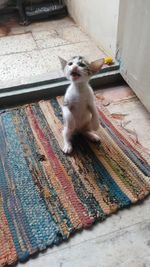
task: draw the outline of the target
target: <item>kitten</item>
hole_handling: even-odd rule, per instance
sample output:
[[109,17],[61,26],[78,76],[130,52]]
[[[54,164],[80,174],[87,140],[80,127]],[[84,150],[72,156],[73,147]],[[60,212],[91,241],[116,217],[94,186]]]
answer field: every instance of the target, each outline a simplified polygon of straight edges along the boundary
[[64,104],[62,108],[64,124],[63,135],[64,143],[64,147],[63,149],[64,153],[69,154],[73,151],[72,142],[72,138],[75,132],[79,132],[83,134],[92,141],[97,142],[100,140],[99,136],[95,132],[99,126],[99,118],[97,109],[95,104],[93,91],[89,83],[90,77],[95,73],[99,71],[104,63],[103,59],[90,63],[87,62],[85,58],[80,56],[76,56],[67,62],[64,59],[60,58],[60,61],[66,77],[71,81],[71,83],[66,92],[64,98]]

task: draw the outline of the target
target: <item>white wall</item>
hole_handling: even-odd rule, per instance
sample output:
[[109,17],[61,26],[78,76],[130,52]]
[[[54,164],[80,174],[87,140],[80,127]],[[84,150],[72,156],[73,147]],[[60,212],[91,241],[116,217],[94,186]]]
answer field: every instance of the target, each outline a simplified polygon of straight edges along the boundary
[[147,108],[150,112],[150,0],[121,0],[120,3],[119,21],[118,36],[118,58],[120,62],[121,68],[121,73],[127,82],[135,92],[142,102]]
[[117,34],[118,21],[119,7],[119,1],[121,0],[66,0],[69,12],[73,19],[90,35],[97,45],[104,49],[107,52],[114,56],[116,52]]

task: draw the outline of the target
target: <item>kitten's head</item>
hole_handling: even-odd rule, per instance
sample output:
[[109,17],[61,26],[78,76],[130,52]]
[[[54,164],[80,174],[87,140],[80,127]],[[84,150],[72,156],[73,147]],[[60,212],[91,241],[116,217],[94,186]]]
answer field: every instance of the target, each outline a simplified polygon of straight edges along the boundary
[[66,78],[69,80],[77,83],[84,82],[88,81],[92,75],[96,73],[100,70],[104,63],[104,61],[103,59],[97,60],[93,62],[89,63],[84,57],[78,56],[74,56],[76,57],[71,58],[68,62],[65,60],[59,57],[61,64],[62,68],[64,71]]

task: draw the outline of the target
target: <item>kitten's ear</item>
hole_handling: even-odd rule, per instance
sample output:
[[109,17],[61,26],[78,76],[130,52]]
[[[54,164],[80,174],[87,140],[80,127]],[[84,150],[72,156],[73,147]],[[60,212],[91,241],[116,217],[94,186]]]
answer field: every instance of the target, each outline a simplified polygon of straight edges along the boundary
[[67,63],[67,61],[62,58],[58,56],[59,59],[61,64],[62,69],[64,70],[65,67]]
[[90,63],[90,67],[89,65],[92,74],[94,74],[98,72],[98,70],[99,72],[102,67],[104,63],[104,58],[97,60]]

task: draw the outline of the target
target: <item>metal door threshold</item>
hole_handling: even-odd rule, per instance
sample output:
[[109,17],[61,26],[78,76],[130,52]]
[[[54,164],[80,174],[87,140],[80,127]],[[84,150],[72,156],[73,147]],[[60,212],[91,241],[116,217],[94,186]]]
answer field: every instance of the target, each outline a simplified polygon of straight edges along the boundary
[[[34,83],[23,84],[11,87],[3,88],[0,89],[0,108],[9,107],[9,106],[18,105],[25,103],[27,103],[41,99],[44,99],[60,95],[62,95],[65,93],[67,86],[71,83],[64,77],[60,77],[55,79],[50,79],[42,81],[32,82]],[[120,64],[116,63],[114,65],[110,66],[107,67],[101,70],[101,72],[94,76],[92,78],[90,82],[91,85],[94,90],[99,89],[103,86],[108,86],[111,84],[113,84],[125,82],[120,74],[119,65]]]

